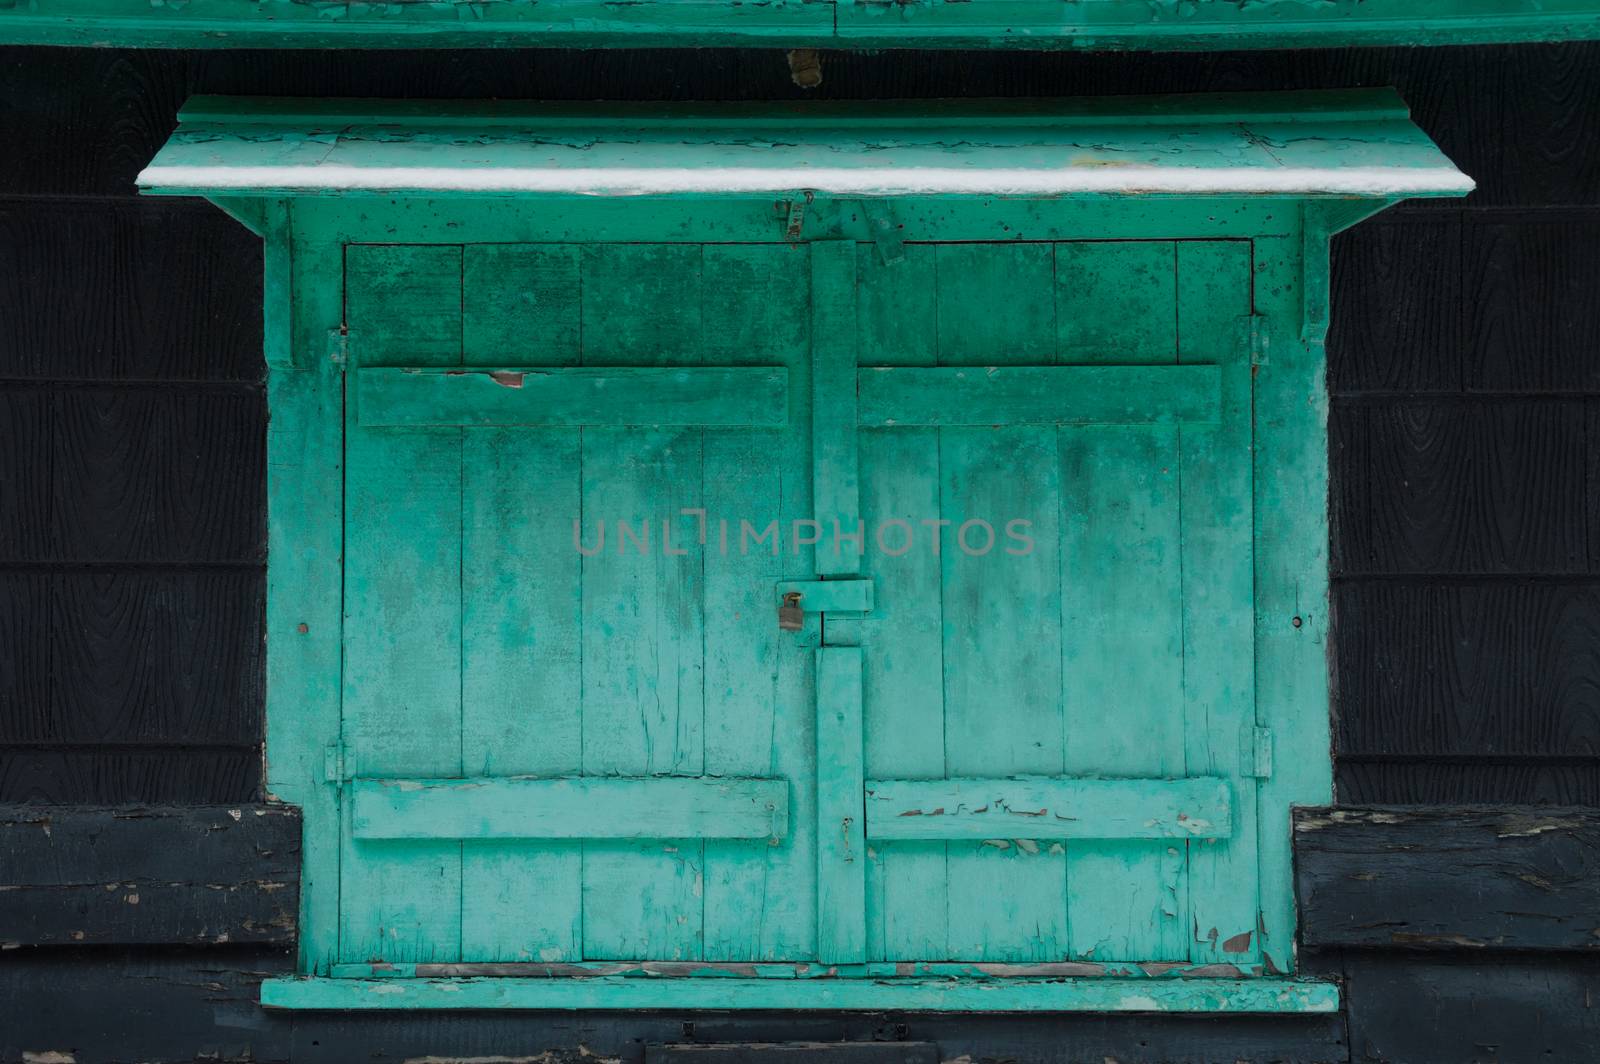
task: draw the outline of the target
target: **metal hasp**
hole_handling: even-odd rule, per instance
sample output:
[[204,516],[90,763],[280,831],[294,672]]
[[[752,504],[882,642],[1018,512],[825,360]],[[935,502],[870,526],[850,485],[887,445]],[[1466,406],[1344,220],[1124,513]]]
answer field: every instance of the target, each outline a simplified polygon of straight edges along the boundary
[[763,43],[775,47],[940,47],[1180,50],[1465,44],[1583,39],[1600,36],[1600,5],[1591,0],[1255,0],[1249,3],[1195,3],[1190,0],[1111,0],[1065,5],[1058,0],[961,1],[957,0],[780,0],[756,5],[729,0],[647,0],[622,6],[591,0],[503,0],[427,4],[305,3],[294,0],[201,0],[153,4],[145,0],[35,0],[0,9],[0,43],[185,48],[744,46]]
[[269,427],[267,778],[271,794],[304,810],[299,976],[266,981],[262,1003],[276,1008],[696,1008],[1326,1012],[1338,1008],[1338,987],[1298,973],[1290,808],[1329,802],[1325,326],[1331,234],[1402,197],[1463,195],[1472,185],[1412,123],[1392,91],[1361,92],[938,104],[605,106],[197,99],[138,183],[148,193],[207,196],[265,238]]

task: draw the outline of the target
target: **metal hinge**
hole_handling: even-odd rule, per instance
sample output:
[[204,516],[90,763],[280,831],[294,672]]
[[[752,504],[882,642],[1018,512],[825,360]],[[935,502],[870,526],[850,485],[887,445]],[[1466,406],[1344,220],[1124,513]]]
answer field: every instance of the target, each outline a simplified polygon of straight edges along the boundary
[[327,745],[324,752],[324,778],[327,782],[336,783],[342,783],[348,778],[347,771],[348,766],[345,748],[343,742],[335,742]]
[[784,238],[791,242],[797,242],[801,239],[807,210],[815,197],[814,192],[806,191],[801,199],[789,200],[780,205],[785,207],[784,218]]
[[885,265],[893,265],[905,258],[904,243],[891,208],[883,201],[863,199],[857,202],[867,223],[881,262]]
[[1273,773],[1273,735],[1270,728],[1262,726],[1255,726],[1249,731],[1250,739],[1245,755],[1244,774],[1254,778],[1269,778]]
[[1239,343],[1247,348],[1251,366],[1262,366],[1268,364],[1268,335],[1264,316],[1252,314],[1236,318],[1239,331]]

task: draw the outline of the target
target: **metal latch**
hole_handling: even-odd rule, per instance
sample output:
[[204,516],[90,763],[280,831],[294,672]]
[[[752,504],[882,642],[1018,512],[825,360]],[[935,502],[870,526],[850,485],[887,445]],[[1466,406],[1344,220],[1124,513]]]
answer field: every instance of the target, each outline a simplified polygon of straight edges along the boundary
[[327,782],[340,783],[347,779],[345,750],[342,742],[337,742],[326,745],[324,753],[324,778]]
[[1250,740],[1244,754],[1244,775],[1256,778],[1269,778],[1273,773],[1273,735],[1270,727],[1254,726],[1249,731]]

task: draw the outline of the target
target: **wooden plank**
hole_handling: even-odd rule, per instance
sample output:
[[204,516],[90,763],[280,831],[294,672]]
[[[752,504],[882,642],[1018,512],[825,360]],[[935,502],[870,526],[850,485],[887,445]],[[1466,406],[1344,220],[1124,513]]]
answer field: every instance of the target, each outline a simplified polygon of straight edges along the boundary
[[[339,789],[326,781],[326,749],[341,735],[345,532],[344,366],[330,357],[329,336],[345,322],[344,246],[301,220],[291,206],[290,314],[287,322],[277,315],[268,323],[290,335],[272,337],[271,344],[290,347],[296,368],[271,367],[267,379],[267,543],[272,563],[267,574],[264,640],[271,648],[265,667],[265,783],[270,794],[300,807],[304,825],[298,950],[299,972],[323,973],[339,958],[341,863],[344,846]],[[284,256],[273,255],[274,269],[284,266]],[[283,277],[273,277],[274,287],[287,283]]]
[[[739,961],[777,960],[811,956],[815,948],[815,834],[812,655],[804,640],[778,630],[773,584],[795,570],[811,574],[811,558],[794,552],[742,547],[742,528],[762,529],[776,519],[782,529],[787,506],[809,516],[809,302],[798,296],[809,284],[806,258],[790,244],[707,245],[703,251],[701,362],[723,365],[783,367],[792,382],[779,413],[782,429],[720,430],[702,435],[705,515],[680,515],[687,549],[700,551],[705,578],[705,772],[717,776],[777,777],[788,782],[789,828],[782,839],[708,840],[704,843],[703,955],[706,960]],[[788,502],[798,494],[805,505]]]
[[[915,549],[936,553],[941,575],[939,609],[942,643],[945,776],[1058,775],[1063,765],[1060,602],[1062,582],[1059,500],[1061,484],[1054,425],[940,428],[937,454],[920,460],[939,469],[939,518],[949,525],[917,529],[925,538]],[[1055,360],[1057,323],[1054,283],[1054,248],[1047,244],[941,244],[935,248],[937,351],[940,366],[985,367],[1001,362],[1048,364]],[[947,844],[947,957],[969,960],[1019,962],[1054,960],[1065,956],[1069,923],[1067,870],[1063,847],[1026,840],[959,839]]]
[[1252,339],[1261,322],[1248,316],[1252,307],[1251,248],[1244,242],[1179,242],[1176,247],[1178,288],[1177,319],[1179,360],[1222,363],[1222,419],[1217,427],[1182,426],[1179,431],[1182,537],[1181,562],[1185,771],[1236,780],[1235,829],[1231,836],[1189,843],[1189,914],[1184,939],[1188,958],[1197,962],[1248,964],[1259,956],[1256,926],[1257,888],[1254,732],[1259,712],[1254,700],[1253,524],[1251,451],[1253,378]]
[[812,445],[814,514],[817,525],[816,572],[823,576],[851,575],[860,572],[862,542],[851,537],[860,534],[857,393],[856,243],[848,241],[818,241],[810,245],[812,316]]
[[1113,779],[1020,777],[1006,778],[954,778],[943,780],[867,780],[867,837],[875,839],[1109,839],[1226,838],[1232,830],[1231,789],[1226,780],[1211,778],[1171,779]]
[[779,426],[787,416],[787,372],[781,367],[537,367],[455,370],[389,367],[365,369],[358,375],[360,421],[363,426],[585,426],[666,425],[685,426]]
[[866,851],[863,804],[864,766],[862,687],[862,650],[857,647],[829,647],[817,649],[817,800],[818,808],[817,959],[825,963],[854,963],[866,960]]
[[1257,926],[1262,959],[1271,971],[1294,971],[1294,913],[1290,810],[1291,805],[1326,805],[1332,792],[1328,704],[1327,448],[1325,370],[1321,344],[1301,340],[1300,240],[1293,238],[1262,238],[1254,244],[1255,312],[1263,317],[1268,364],[1255,367],[1255,449],[1253,453],[1255,612],[1255,698],[1259,723],[1273,730],[1274,774],[1259,785],[1257,830],[1261,896]]
[[928,1042],[820,1042],[685,1044],[645,1045],[645,1064],[732,1064],[751,1060],[776,1064],[939,1064],[941,1057],[938,1046]]
[[1344,961],[1351,1046],[1370,1059],[1396,1061],[1457,1061],[1505,1059],[1589,1061],[1600,1058],[1600,1011],[1594,1007],[1595,986],[1600,982],[1600,957],[1515,957],[1447,959],[1388,956],[1350,952]]
[[1219,369],[1214,366],[1064,366],[914,367],[867,366],[859,372],[859,416],[864,427],[904,425],[1096,425],[1214,423],[1219,416]]
[[6,900],[0,911],[0,941],[8,945],[169,945],[224,942],[291,943],[296,937],[300,867],[300,818],[297,809],[282,806],[232,806],[83,807],[0,806],[0,893]]
[[1600,814],[1594,810],[1527,806],[1494,808],[1348,808],[1296,810],[1295,820],[1296,881],[1304,945],[1432,949],[1595,950],[1595,913],[1600,910]]
[[[463,432],[462,613],[462,750],[464,775],[564,776],[581,772],[581,557],[572,543],[572,521],[581,514],[581,440],[574,429],[486,429]],[[467,840],[462,843],[462,957],[477,960],[575,960],[582,956],[581,843],[571,840]],[[552,364],[575,364],[580,356],[579,249],[572,245],[469,245],[463,252],[463,360],[476,363],[537,338],[541,358]]]
[[494,777],[459,779],[393,779],[353,781],[351,825],[354,837],[372,839],[448,839],[452,838],[567,839],[783,838],[788,826],[788,782],[781,780],[717,778],[623,777],[560,778]]
[[[578,1025],[567,1012],[377,1010],[364,1012],[262,1010],[257,1003],[261,977],[287,973],[293,961],[279,949],[228,951],[188,949],[151,952],[43,950],[12,951],[0,969],[0,995],[7,1023],[0,1027],[0,1056],[21,1061],[24,1053],[69,1052],[79,1060],[130,1061],[248,1060],[268,1064],[340,1064],[374,1052],[393,1059],[466,1060],[548,1053],[555,1059],[638,1059],[641,1044],[682,1043],[685,1018],[674,1012],[589,1012]],[[886,1030],[884,1018],[871,1012],[835,1012],[710,1010],[692,1016],[695,1045],[808,1042],[884,1044],[886,1031],[911,1041],[936,1043],[944,1060],[995,1055],[1027,1064],[1113,1059],[1135,1045],[1144,1060],[1177,1062],[1242,1061],[1252,1064],[1344,1064],[1349,1054],[1341,1012],[1222,1017],[1193,1014],[1041,1012],[1025,1017],[1003,1013],[928,1013],[899,1016]],[[1514,1000],[1523,1001],[1540,969],[1555,983],[1560,1000],[1528,998],[1531,1013],[1556,1021],[1540,1035],[1558,1060],[1569,1043],[1577,1060],[1587,1058],[1580,1035],[1585,1014],[1569,993],[1595,964],[1592,959],[1472,965],[1481,986],[1492,987],[1495,973],[1514,972]],[[1477,1016],[1478,1025],[1504,1023],[1505,1017]],[[1418,1041],[1432,1028],[1413,1021]]]
[[[874,583],[874,612],[857,623],[828,618],[830,631],[849,641],[851,623],[870,652],[864,656],[863,690],[866,774],[884,778],[944,776],[945,750],[941,560],[926,544],[926,522],[940,519],[939,429],[903,428],[859,434],[862,517],[874,534],[863,560],[863,573]],[[948,897],[944,840],[911,842],[875,841],[868,846],[868,953],[875,960],[946,957]],[[872,244],[858,245],[858,324],[861,359],[873,363],[932,366],[937,360],[935,245],[908,245],[898,263],[886,264]]]
[[[1595,503],[1589,468],[1591,442],[1585,401],[1578,397],[1385,397],[1338,404],[1332,425],[1340,474],[1330,501],[1341,531],[1336,566],[1340,576],[1433,574],[1444,576],[1485,573],[1575,576],[1589,571],[1590,543],[1585,531]],[[1494,511],[1494,522],[1478,522],[1470,515]]]
[[871,579],[836,579],[805,581],[779,581],[775,587],[774,606],[782,603],[791,594],[799,595],[798,604],[805,612],[832,613],[864,613],[873,610],[875,598],[875,585]]
[[[343,743],[346,775],[453,777],[461,773],[461,589],[462,441],[460,428],[422,429],[399,433],[363,429],[349,403],[345,445],[344,650]],[[341,865],[339,949],[341,960],[459,960],[461,847],[455,840],[365,840],[347,839]],[[385,362],[460,364],[462,249],[452,246],[356,245],[346,257],[346,302],[352,362]]]
[[[619,540],[608,550],[582,558],[582,768],[584,775],[701,775],[704,767],[705,670],[705,573],[681,512],[705,508],[703,433],[694,428],[589,428],[583,430],[581,515],[588,526],[604,520]],[[699,245],[597,244],[583,247],[581,283],[583,362],[587,367],[685,363],[703,339],[703,250]],[[591,958],[698,959],[702,951],[703,846],[699,840],[594,840],[583,844],[583,956]],[[622,544],[619,521],[648,537],[648,547]],[[663,538],[668,527],[681,538],[669,549]]]
[[1339,698],[1335,742],[1341,758],[1394,762],[1389,778],[1407,762],[1458,762],[1462,771],[1507,769],[1509,790],[1463,790],[1426,795],[1428,768],[1419,764],[1416,797],[1369,797],[1359,801],[1434,804],[1516,803],[1599,804],[1579,790],[1527,790],[1535,773],[1576,769],[1593,775],[1600,767],[1600,723],[1580,693],[1600,683],[1600,644],[1588,635],[1600,629],[1600,588],[1590,579],[1528,578],[1430,580],[1346,579],[1335,585],[1337,620],[1333,667]]
[[[1065,426],[1056,433],[1060,479],[1060,601],[1054,614],[1060,629],[1064,769],[1072,776],[1173,777],[1188,775],[1180,725],[1183,701],[1181,478],[1176,424]],[[1175,244],[1169,241],[1112,241],[1057,244],[1053,295],[1057,325],[1057,358],[1064,362],[1108,361],[1143,363],[1153,374],[1177,373]],[[1183,842],[1110,839],[1070,843],[1066,848],[1071,957],[1084,960],[1187,959],[1188,928],[1187,847]]]
[[1165,980],[1100,978],[1001,981],[887,980],[639,979],[606,977],[570,980],[484,979],[463,980],[271,979],[262,984],[262,1005],[269,1009],[578,1009],[601,1008],[650,1009],[833,1009],[1018,1012],[1094,1011],[1098,1012],[1327,1013],[1339,1009],[1338,984],[1310,980],[1195,978]]

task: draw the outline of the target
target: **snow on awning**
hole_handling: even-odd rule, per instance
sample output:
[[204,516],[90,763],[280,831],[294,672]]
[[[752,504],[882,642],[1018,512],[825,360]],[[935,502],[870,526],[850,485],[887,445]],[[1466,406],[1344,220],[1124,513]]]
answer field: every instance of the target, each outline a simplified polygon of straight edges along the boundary
[[1394,197],[1463,195],[1474,186],[1410,120],[1405,105],[1391,89],[1260,94],[1028,100],[775,104],[540,104],[197,97],[183,109],[178,129],[136,181],[143,191],[168,194],[285,196],[343,194],[491,195],[572,194],[609,196],[763,194],[798,191],[857,197],[944,195]]

